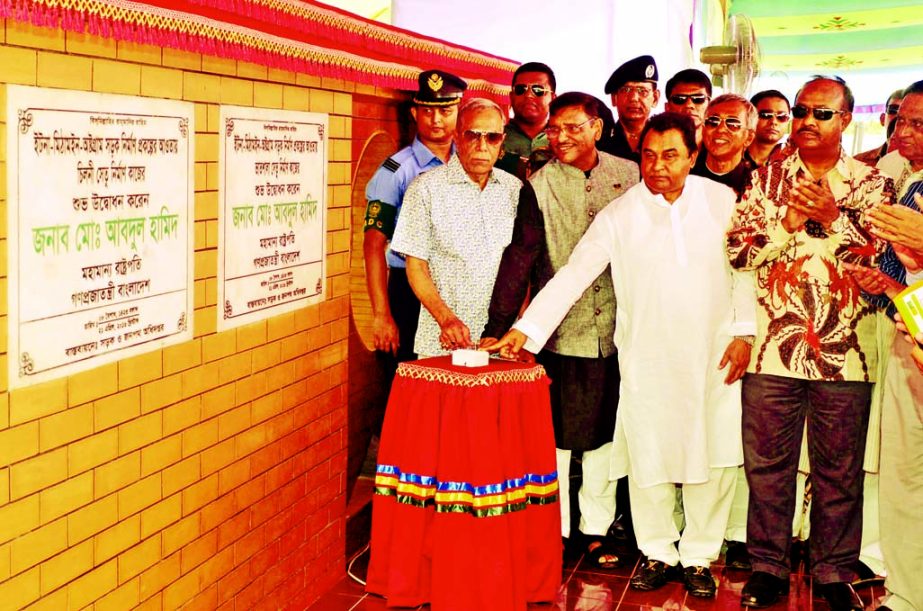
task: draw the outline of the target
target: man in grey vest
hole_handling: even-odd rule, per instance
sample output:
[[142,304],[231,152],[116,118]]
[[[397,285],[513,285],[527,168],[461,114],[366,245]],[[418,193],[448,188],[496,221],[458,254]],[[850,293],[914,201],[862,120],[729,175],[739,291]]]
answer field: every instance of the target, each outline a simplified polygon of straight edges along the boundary
[[[482,345],[504,334],[514,324],[531,284],[534,295],[567,261],[572,250],[600,211],[641,179],[637,164],[596,150],[602,127],[596,97],[572,91],[552,100],[547,134],[554,158],[532,176],[522,189],[511,243],[504,252],[494,287]],[[616,351],[613,340],[616,306],[611,274],[607,268],[580,299],[537,357],[551,377],[551,398],[561,491],[562,536],[570,536],[569,468],[572,452],[582,453],[583,482],[578,495],[581,531],[586,537],[586,553],[598,568],[614,568],[620,563],[614,547],[604,538],[616,512],[616,482],[609,480],[610,453],[618,398],[619,376]]]

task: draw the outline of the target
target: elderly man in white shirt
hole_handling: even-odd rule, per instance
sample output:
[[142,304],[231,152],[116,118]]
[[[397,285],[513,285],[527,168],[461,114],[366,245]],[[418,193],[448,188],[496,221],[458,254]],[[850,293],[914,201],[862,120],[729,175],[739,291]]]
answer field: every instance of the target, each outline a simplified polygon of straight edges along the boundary
[[459,109],[456,134],[457,154],[452,156],[447,164],[420,175],[409,186],[391,245],[392,250],[406,255],[408,282],[426,310],[421,312],[413,350],[420,356],[436,356],[457,348],[471,348],[486,326],[491,293],[504,249],[511,240],[521,182],[517,177],[493,168],[504,141],[504,115],[498,104],[483,98],[471,98]]
[[[484,347],[514,357],[522,347],[536,353],[586,288],[610,263],[617,302],[615,337],[622,377],[610,477],[628,476],[636,538],[647,559],[631,581],[633,589],[651,590],[662,586],[681,562],[685,586],[692,596],[713,597],[717,587],[708,567],[720,553],[731,505],[738,466],[742,463],[740,380],[749,362],[756,310],[752,275],[731,270],[723,251],[736,200],[734,192],[724,185],[688,174],[696,160],[695,125],[687,116],[667,112],[652,118],[641,137],[641,182],[601,212],[574,250],[568,262],[538,294],[515,327],[497,343]],[[686,526],[681,536],[673,519],[677,485],[681,483]]]

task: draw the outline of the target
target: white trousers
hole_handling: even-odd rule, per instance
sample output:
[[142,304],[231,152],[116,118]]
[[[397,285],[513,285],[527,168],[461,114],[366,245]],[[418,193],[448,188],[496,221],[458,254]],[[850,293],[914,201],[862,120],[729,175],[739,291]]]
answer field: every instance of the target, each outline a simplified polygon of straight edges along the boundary
[[[615,518],[616,506],[616,481],[609,479],[609,471],[612,443],[610,442],[594,450],[582,452],[582,485],[578,492],[578,504],[580,512],[579,530],[588,535],[605,535]],[[570,486],[569,475],[572,451],[556,448],[556,456],[559,490],[562,537],[569,537],[571,521],[570,508]]]
[[639,549],[650,559],[658,560],[672,566],[680,563],[684,566],[707,566],[718,558],[723,542],[733,499],[738,467],[710,469],[708,482],[700,484],[682,484],[682,493],[685,527],[681,536],[674,519],[677,485],[670,483],[641,488],[635,485],[630,474],[628,480],[631,503],[632,520]]
[[734,484],[734,492],[725,537],[726,541],[746,542],[747,515],[748,511],[749,490],[744,469],[742,466],[737,468],[737,472]]

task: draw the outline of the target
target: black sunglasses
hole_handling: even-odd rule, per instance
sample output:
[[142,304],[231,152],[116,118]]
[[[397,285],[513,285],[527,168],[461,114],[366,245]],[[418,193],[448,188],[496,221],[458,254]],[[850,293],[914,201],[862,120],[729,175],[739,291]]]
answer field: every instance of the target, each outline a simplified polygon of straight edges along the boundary
[[687,100],[691,100],[696,105],[701,105],[707,102],[709,98],[706,94],[694,94],[690,95],[684,94],[674,94],[669,97],[670,102],[675,105],[685,105]]
[[897,114],[899,110],[900,104],[891,104],[887,106],[887,110],[886,111],[888,115],[895,115]]
[[758,118],[762,120],[770,120],[774,118],[781,123],[787,123],[790,119],[790,114],[786,112],[781,112],[775,113],[771,111],[758,111]]
[[465,142],[469,144],[473,144],[478,142],[483,138],[490,146],[498,146],[503,141],[504,133],[500,132],[493,132],[473,130],[468,130],[462,131],[462,137]]
[[835,115],[844,113],[847,111],[819,107],[809,108],[803,105],[797,105],[792,108],[792,115],[797,119],[803,119],[807,117],[809,111],[811,111],[814,119],[818,121],[828,121]]
[[514,94],[520,96],[525,95],[528,90],[536,97],[542,97],[551,91],[550,89],[537,84],[528,85],[524,84],[517,84],[512,87]]

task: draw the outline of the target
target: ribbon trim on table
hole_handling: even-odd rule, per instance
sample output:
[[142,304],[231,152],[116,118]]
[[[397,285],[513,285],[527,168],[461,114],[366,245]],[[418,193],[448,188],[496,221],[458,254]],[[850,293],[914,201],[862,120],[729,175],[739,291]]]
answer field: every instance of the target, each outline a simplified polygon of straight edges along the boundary
[[546,377],[545,370],[540,364],[529,368],[483,372],[479,373],[466,373],[419,365],[414,362],[401,362],[398,367],[396,375],[406,378],[440,383],[453,386],[472,387],[487,386],[504,383],[511,383],[534,382]]
[[558,486],[557,473],[541,474],[526,474],[519,478],[508,479],[500,483],[478,486],[465,482],[438,481],[435,477],[402,472],[398,467],[391,465],[377,465],[374,494],[396,497],[397,502],[420,507],[435,506],[436,511],[442,513],[468,513],[476,517],[491,517],[522,510],[529,505],[544,505],[558,500]]

